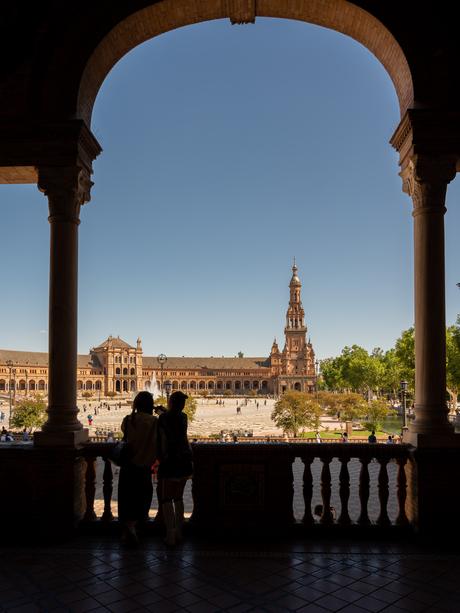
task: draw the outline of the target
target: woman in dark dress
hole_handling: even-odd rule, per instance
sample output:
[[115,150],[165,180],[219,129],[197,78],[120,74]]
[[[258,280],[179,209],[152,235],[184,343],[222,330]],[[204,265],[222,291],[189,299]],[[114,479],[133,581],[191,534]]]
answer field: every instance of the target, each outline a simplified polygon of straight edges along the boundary
[[168,411],[160,416],[158,420],[158,452],[160,463],[158,474],[163,484],[163,511],[167,534],[165,541],[167,545],[173,546],[182,540],[182,527],[184,515],[183,493],[186,481],[192,477],[193,471],[191,446],[187,437],[187,431],[188,423],[187,416],[183,411],[188,396],[177,390],[170,397],[168,403]]
[[128,465],[120,468],[120,472],[118,492],[118,514],[122,529],[122,542],[128,546],[134,546],[138,544],[138,540],[135,527],[137,522],[148,517],[152,499],[153,489],[151,467],[155,464],[157,457],[157,430],[158,418],[153,415],[153,397],[148,391],[142,391],[134,398],[132,413],[124,418],[121,428],[132,448],[132,460]]

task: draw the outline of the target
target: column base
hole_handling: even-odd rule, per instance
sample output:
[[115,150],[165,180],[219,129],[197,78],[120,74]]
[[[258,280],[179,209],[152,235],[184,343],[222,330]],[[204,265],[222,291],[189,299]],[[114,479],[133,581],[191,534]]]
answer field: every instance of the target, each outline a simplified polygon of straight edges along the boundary
[[34,446],[63,446],[67,447],[71,446],[75,446],[88,440],[89,436],[89,431],[86,427],[77,431],[56,432],[40,431],[34,433]]
[[440,434],[418,433],[407,431],[403,433],[403,443],[409,444],[417,448],[456,448],[460,447],[460,435],[454,433]]

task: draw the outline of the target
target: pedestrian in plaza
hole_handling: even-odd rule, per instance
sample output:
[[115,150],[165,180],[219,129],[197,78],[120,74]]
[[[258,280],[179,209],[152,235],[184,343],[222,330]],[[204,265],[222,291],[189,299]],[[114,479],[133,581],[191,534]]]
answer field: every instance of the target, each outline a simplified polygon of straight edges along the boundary
[[92,415],[90,414],[89,413],[87,417],[88,419],[88,423],[90,427],[92,424]]
[[377,441],[375,434],[375,433],[374,429],[371,434],[370,436],[369,434],[368,441],[370,443],[376,443]]
[[157,433],[158,419],[153,413],[153,399],[150,393],[146,391],[140,391],[134,399],[132,407],[132,413],[124,418],[121,427],[132,450],[132,458],[129,464],[120,468],[120,472],[118,492],[118,515],[122,531],[122,541],[124,545],[132,547],[138,544],[136,529],[137,523],[148,516],[153,494],[152,474],[151,470],[157,459]]
[[160,416],[158,422],[158,431],[159,457],[160,465],[158,474],[163,481],[163,513],[167,532],[165,543],[171,547],[182,540],[182,528],[184,513],[183,492],[187,480],[193,477],[192,450],[187,435],[188,421],[187,416],[183,411],[188,396],[180,391],[173,392],[168,401],[168,411]]
[[319,430],[318,432],[317,430],[315,435],[316,441],[317,443],[321,443],[322,441],[322,439],[319,433]]
[[28,439],[28,434],[26,428],[24,428],[23,433],[23,437],[22,437],[24,441],[27,441]]
[[388,441],[387,439],[386,444],[394,444],[394,436],[393,438],[390,434],[388,437]]

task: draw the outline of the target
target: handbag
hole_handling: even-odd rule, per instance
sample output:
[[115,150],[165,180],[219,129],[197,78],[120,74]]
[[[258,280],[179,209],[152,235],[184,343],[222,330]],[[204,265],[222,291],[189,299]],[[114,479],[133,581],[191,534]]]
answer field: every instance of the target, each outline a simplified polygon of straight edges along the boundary
[[[123,467],[127,466],[131,462],[133,455],[131,443],[128,443],[126,439],[126,431],[122,440],[116,444],[108,456],[109,461],[118,467]],[[126,425],[127,427],[127,420]]]

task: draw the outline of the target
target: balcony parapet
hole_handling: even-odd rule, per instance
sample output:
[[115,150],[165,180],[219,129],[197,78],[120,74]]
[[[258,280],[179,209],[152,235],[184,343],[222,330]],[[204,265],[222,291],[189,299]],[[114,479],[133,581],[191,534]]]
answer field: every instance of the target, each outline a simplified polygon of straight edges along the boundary
[[[195,474],[192,484],[193,512],[187,527],[195,531],[222,530],[251,533],[267,533],[276,526],[276,530],[287,532],[299,523],[307,529],[314,528],[322,531],[327,528],[336,529],[341,526],[355,532],[362,528],[374,530],[400,527],[409,525],[405,510],[406,496],[406,466],[410,446],[361,443],[273,443],[259,442],[229,443],[193,443]],[[87,463],[85,493],[87,506],[84,518],[86,522],[113,522],[115,518],[111,508],[113,488],[112,466],[107,457],[115,443],[89,442],[82,446],[82,452]],[[294,487],[292,465],[297,457],[304,463],[302,490],[305,510],[301,523],[295,520],[293,512]],[[323,515],[318,519],[313,516],[311,504],[313,491],[312,463],[317,457],[321,462],[321,491]],[[338,488],[341,509],[335,520],[329,512],[332,489],[330,463],[335,458],[341,463]],[[396,491],[398,513],[393,523],[388,516],[389,482],[387,466],[392,459],[397,464]],[[104,462],[103,485],[104,511],[99,519],[94,510],[96,487],[96,462],[99,457]],[[377,489],[380,509],[376,522],[369,519],[368,504],[371,485]],[[348,503],[351,493],[357,493],[360,505],[359,517],[353,522],[350,517]],[[358,459],[361,465],[358,483],[350,483],[348,464],[352,458]],[[371,484],[368,466],[373,458],[379,463],[377,482]]]

